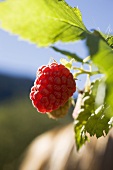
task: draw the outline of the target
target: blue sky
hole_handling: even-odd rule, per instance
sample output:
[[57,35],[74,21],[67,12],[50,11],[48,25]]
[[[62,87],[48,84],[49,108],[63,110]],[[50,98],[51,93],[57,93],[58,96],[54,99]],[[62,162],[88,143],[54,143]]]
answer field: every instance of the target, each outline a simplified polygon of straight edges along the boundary
[[[48,48],[39,48],[35,45],[27,42],[21,41],[19,41],[17,36],[10,35],[10,34],[2,30],[0,30],[0,72],[10,74],[12,75],[25,76],[32,78],[36,77],[35,76],[36,71],[38,67],[49,62],[50,58],[52,57],[57,61],[59,62],[60,58],[64,57],[58,53],[54,52],[52,49]],[[99,29],[104,32],[109,33],[113,32],[113,1],[111,0],[97,0],[99,1],[91,0],[69,0],[65,1],[68,2],[72,7],[77,6],[78,6],[82,13],[83,20],[86,26],[89,30],[95,28],[95,29]],[[75,52],[80,55],[79,56],[83,57],[87,56],[87,51],[85,47],[83,42],[79,41],[80,42],[66,44],[58,43],[55,45],[63,49],[67,49],[73,52]]]

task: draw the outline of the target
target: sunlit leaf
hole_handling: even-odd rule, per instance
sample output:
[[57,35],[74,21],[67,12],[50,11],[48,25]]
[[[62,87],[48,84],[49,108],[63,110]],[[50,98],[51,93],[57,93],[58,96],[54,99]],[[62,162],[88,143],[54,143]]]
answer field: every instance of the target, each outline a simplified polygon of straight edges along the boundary
[[84,39],[87,31],[82,21],[81,14],[78,8],[73,8],[68,5],[64,0],[33,0],[7,0],[0,3],[0,17],[1,27],[6,30],[18,35],[23,38],[23,39],[28,40],[41,46],[47,46],[57,41],[61,41],[65,42],[74,41],[80,39]]

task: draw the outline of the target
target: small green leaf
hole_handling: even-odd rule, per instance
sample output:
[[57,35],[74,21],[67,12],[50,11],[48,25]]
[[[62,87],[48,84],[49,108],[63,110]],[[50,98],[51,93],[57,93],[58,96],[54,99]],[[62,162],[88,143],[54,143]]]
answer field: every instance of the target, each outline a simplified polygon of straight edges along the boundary
[[52,46],[51,48],[56,51],[66,56],[71,59],[72,58],[76,60],[78,62],[84,62],[82,61],[84,60],[79,57],[74,53],[68,52],[70,51],[61,50],[57,48]]
[[86,36],[86,32],[88,32],[82,21],[81,14],[78,8],[73,8],[68,5],[64,0],[33,0],[7,0],[0,3],[0,17],[1,27],[6,30],[10,31],[15,34],[17,34],[22,38],[26,40],[28,40],[41,46],[47,46],[57,41],[61,41],[66,42],[73,41],[81,39],[84,39]]
[[84,128],[83,124],[79,123],[78,125],[77,123],[77,127],[76,125],[74,129],[75,132],[75,136],[77,149],[78,150],[84,145],[82,144],[86,144],[84,143],[89,140],[86,134],[85,128]]

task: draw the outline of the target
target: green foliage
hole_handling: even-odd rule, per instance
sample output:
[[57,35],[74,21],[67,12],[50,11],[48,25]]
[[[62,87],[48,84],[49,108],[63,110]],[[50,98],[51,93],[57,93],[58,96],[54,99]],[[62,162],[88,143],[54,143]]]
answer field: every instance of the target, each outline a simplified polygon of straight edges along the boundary
[[96,135],[97,138],[107,134],[109,130],[112,126],[112,123],[110,123],[111,118],[112,120],[113,114],[113,104],[112,100],[113,96],[113,87],[112,89],[113,80],[112,76],[113,70],[113,52],[111,48],[111,45],[108,45],[108,43],[106,39],[99,32],[95,31],[91,34],[87,34],[87,44],[89,51],[91,59],[98,67],[100,71],[103,75],[105,80],[101,81],[97,81],[93,84],[93,88],[91,89],[89,93],[88,92],[84,93],[83,98],[83,102],[79,111],[79,115],[78,116],[75,120],[75,137],[78,151],[82,145],[88,140],[87,133],[87,132],[92,136]]
[[85,38],[85,33],[86,35],[87,30],[83,24],[81,14],[78,8],[73,8],[68,5],[64,0],[52,0],[54,1],[48,0],[14,0],[6,0],[8,1],[1,2],[0,5],[0,20],[2,23],[2,28],[3,28],[12,32],[19,35],[23,38],[37,44],[41,46],[46,46],[57,41],[60,41],[67,42]]
[[[87,132],[92,136],[96,135],[97,138],[102,136],[103,135],[107,134],[109,130],[109,126],[108,122],[111,120],[107,117],[107,113],[109,110],[109,108],[103,104],[98,107],[98,102],[97,104],[96,98],[98,94],[98,89],[101,82],[99,80],[95,80],[97,81],[91,83],[90,90],[91,91],[85,92],[84,91],[82,98],[81,107],[78,114],[77,118],[75,120],[75,138],[77,146],[78,151],[82,145],[88,140]],[[102,97],[101,100],[103,101]],[[101,102],[100,100],[99,102]]]
[[[108,133],[109,129],[113,126],[113,101],[112,103],[113,95],[113,75],[113,36],[111,35],[109,36],[95,30],[93,32],[89,32],[82,21],[81,13],[79,9],[70,7],[64,0],[14,0],[8,0],[0,3],[0,15],[1,27],[6,30],[10,31],[15,34],[17,34],[24,39],[34,43],[41,46],[48,46],[58,41],[67,42],[78,40],[86,39],[86,44],[89,50],[90,55],[83,60],[78,56],[74,53],[68,51],[62,50],[52,46],[52,49],[68,57],[68,59],[74,59],[74,62],[78,62],[82,64],[80,68],[72,67],[72,60],[68,61],[62,59],[61,61],[67,68],[75,70],[74,77],[77,78],[76,76],[83,74],[87,74],[90,78],[93,75],[100,76],[99,74],[103,75],[104,79],[93,82],[86,89],[86,85],[84,85],[82,100],[80,108],[77,112],[78,116],[74,117],[75,121],[75,137],[78,150],[88,139],[87,134],[88,132],[90,136],[96,135],[97,138]],[[84,63],[87,64],[90,69],[88,70],[84,70]],[[93,71],[92,65],[96,65],[98,71]]]
[[[101,72],[105,74],[106,84],[107,84],[106,101],[108,105],[109,103],[112,108],[113,111],[113,101],[112,103],[113,95],[113,86],[112,88],[113,80],[113,75],[112,77],[113,71],[113,53],[112,49],[108,46],[107,42],[103,41],[103,39],[99,37],[101,36],[94,35],[92,34],[93,35],[88,35],[87,41],[87,45],[89,49],[90,53],[91,56],[93,61],[99,68]],[[111,112],[106,115],[110,118],[112,115],[113,117],[113,112]]]
[[92,136],[96,135],[97,139],[98,138],[108,133],[109,130],[109,126],[108,122],[111,121],[107,118],[106,113],[108,109],[104,107],[106,106],[103,105],[101,106],[97,109],[95,110],[95,114],[92,114],[89,118],[87,122],[85,127],[87,132]]
[[95,93],[93,92],[97,90],[95,89],[97,88],[93,88],[96,86],[97,87],[98,82],[97,80],[93,86],[93,82],[92,84],[93,90],[91,88],[90,91],[86,92],[85,91],[82,97],[82,102],[79,104],[81,105],[79,111],[78,109],[78,113],[75,113],[75,115],[78,114],[78,116],[75,120],[75,136],[77,148],[79,150],[82,145],[86,142],[87,139],[88,141],[88,138],[86,134],[86,130],[85,126],[86,126],[88,120],[92,113],[94,113],[95,105],[94,107],[95,103],[95,97],[96,91]]

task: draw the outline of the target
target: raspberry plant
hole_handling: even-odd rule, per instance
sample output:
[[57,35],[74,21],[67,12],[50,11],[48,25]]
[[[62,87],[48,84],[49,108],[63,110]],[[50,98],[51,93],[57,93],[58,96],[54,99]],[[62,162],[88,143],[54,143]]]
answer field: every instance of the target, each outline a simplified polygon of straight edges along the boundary
[[[78,97],[73,114],[75,130],[75,136],[77,148],[78,149],[88,140],[88,136],[96,135],[97,138],[107,134],[112,127],[113,123],[113,104],[112,100],[113,96],[113,75],[112,77],[113,69],[113,36],[111,35],[109,36],[99,31],[95,30],[91,32],[87,29],[82,20],[82,16],[80,11],[77,7],[73,8],[67,4],[64,0],[18,0],[7,0],[0,3],[0,16],[1,28],[11,32],[18,35],[25,40],[33,42],[37,45],[45,47],[48,46],[57,52],[59,52],[64,55],[69,59],[67,61],[62,59],[62,64],[66,67],[72,69],[74,78],[76,78],[80,75],[87,74],[88,79],[87,80],[83,90],[78,90]],[[58,41],[67,42],[81,40],[85,39],[86,45],[89,51],[89,56],[84,59],[68,51],[63,50],[51,45]],[[91,81],[91,77],[95,74],[98,79]],[[81,64],[81,67],[76,67],[76,63]],[[89,70],[85,69],[84,65],[88,65]],[[95,65],[97,69],[93,69]],[[34,92],[34,88],[32,91]],[[79,89],[79,87],[76,88]]]

